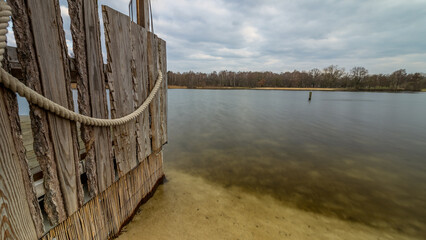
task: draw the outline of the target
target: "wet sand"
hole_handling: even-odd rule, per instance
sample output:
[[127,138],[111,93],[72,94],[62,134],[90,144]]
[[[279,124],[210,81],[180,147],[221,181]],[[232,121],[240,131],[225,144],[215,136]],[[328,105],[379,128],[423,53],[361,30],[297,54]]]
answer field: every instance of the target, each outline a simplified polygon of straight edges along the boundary
[[134,218],[123,230],[118,239],[343,239],[347,240],[354,239],[402,239],[416,239],[390,231],[382,231],[363,225],[289,207],[267,195],[259,197],[246,192],[236,187],[224,188],[217,184],[209,182],[200,177],[196,177],[173,169],[166,169],[167,182],[159,187],[154,195],[148,202],[141,206]]

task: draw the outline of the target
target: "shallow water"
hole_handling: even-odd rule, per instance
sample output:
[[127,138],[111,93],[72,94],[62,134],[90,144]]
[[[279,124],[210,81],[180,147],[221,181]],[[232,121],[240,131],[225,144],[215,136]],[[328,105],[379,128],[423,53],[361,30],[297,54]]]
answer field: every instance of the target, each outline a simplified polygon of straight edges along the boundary
[[139,208],[137,213],[130,223],[123,228],[118,239],[129,240],[154,239],[158,240],[181,239],[203,239],[216,240],[231,239],[235,240],[242,239],[284,239],[301,240],[310,239],[345,240],[416,240],[417,238],[398,233],[394,231],[384,231],[367,226],[363,224],[346,221],[336,218],[305,211],[285,205],[268,195],[251,194],[238,187],[225,188],[215,183],[208,181],[201,177],[194,176],[174,169],[166,168],[166,172],[168,181],[159,187],[151,199]]
[[312,102],[307,102],[309,92],[245,90],[169,90],[169,143],[165,148],[165,164],[168,169],[184,172],[230,189],[237,188],[258,196],[270,196],[287,206],[359,223],[379,229],[386,229],[413,236],[426,236],[426,94],[343,92],[314,92]]

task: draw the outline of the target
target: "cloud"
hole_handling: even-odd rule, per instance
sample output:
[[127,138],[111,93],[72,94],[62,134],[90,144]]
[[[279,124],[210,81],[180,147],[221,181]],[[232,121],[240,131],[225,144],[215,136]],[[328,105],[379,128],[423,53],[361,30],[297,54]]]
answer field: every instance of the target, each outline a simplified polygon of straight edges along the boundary
[[263,40],[263,38],[259,33],[258,29],[252,26],[244,26],[241,30],[241,34],[243,35],[246,42],[248,43],[259,42]]
[[[400,68],[406,68],[408,72],[424,71],[426,60],[421,58],[426,52],[426,28],[426,1],[355,1],[307,0],[293,1],[289,0],[277,1],[233,0],[225,1],[217,0],[189,1],[157,0],[153,1],[155,29],[160,36],[167,36],[169,59],[169,69],[175,71],[208,71],[225,69],[232,70],[259,70],[281,72],[295,69],[308,70],[315,67],[322,68],[333,63],[348,69],[356,65],[363,65],[373,73],[381,72],[388,73]],[[213,62],[210,58],[208,63],[186,57],[200,52],[209,56],[219,56],[223,58]]]
[[189,56],[190,59],[199,60],[220,60],[224,58],[220,57],[217,57],[201,53],[196,53],[198,54],[193,54]]
[[217,49],[217,51],[220,55],[225,56],[229,58],[247,58],[252,57],[256,55],[256,53],[251,51],[251,50],[246,48],[236,49],[231,49],[224,47],[226,48],[223,48]]
[[60,6],[61,16],[63,18],[69,18],[68,7],[64,6]]
[[8,33],[6,35],[7,41],[7,45],[10,46],[16,47],[16,41],[14,35],[14,31],[13,33],[12,27],[8,27]]
[[[333,0],[212,0],[152,0],[155,33],[167,41],[168,69],[174,71],[198,71],[207,72],[215,70],[229,70],[238,71],[243,70],[280,72],[297,70],[308,70],[314,68],[322,68],[332,64],[349,69],[355,66],[364,66],[372,73],[389,73],[400,68],[405,68],[409,72],[424,71],[426,62],[426,0],[378,0],[374,1],[362,0],[337,1]],[[128,0],[99,0],[99,6],[106,5],[128,15]],[[66,0],[60,0],[68,47],[73,45],[69,29],[70,22]],[[100,8],[102,51],[106,60],[102,16]],[[13,43],[12,37],[8,34],[9,43]]]

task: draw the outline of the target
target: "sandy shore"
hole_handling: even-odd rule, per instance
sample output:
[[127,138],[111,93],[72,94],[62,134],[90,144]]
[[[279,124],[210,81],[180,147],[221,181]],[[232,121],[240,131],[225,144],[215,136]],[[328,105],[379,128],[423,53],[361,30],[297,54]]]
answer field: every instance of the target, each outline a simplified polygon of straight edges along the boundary
[[[254,88],[242,87],[198,87],[194,89],[211,89],[236,90],[242,90],[246,89],[255,90],[278,90],[297,91],[347,91],[350,89],[342,88],[284,88],[258,87]],[[168,89],[188,89],[188,87],[184,86],[180,86],[170,85],[169,84]]]
[[271,88],[266,87],[262,88],[254,88],[252,89],[259,90],[279,90],[296,91],[347,91],[350,89],[340,88]]
[[[395,92],[395,91],[388,89],[367,89],[359,90],[351,88],[299,88],[277,87],[258,87],[254,88],[244,87],[198,87],[190,89],[197,89],[218,90],[274,90],[295,91],[339,91],[372,92]],[[167,89],[188,89],[188,87],[184,86],[169,85]],[[418,91],[410,91],[402,89],[399,89],[398,92],[426,92],[426,88]]]
[[303,211],[285,206],[271,197],[265,196],[260,198],[241,191],[237,188],[226,189],[206,181],[200,177],[196,177],[174,170],[166,170],[168,182],[159,187],[153,198],[143,205],[134,218],[123,230],[118,239],[264,239],[343,239],[347,240],[354,239],[373,240],[382,239],[415,239],[393,232],[385,232],[362,225]]

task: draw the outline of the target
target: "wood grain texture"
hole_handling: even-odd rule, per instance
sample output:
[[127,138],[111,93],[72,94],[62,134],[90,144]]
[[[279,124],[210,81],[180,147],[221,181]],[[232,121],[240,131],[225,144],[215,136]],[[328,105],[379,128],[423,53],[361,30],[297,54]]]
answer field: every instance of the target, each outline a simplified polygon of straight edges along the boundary
[[[133,56],[132,65],[132,72],[133,78],[135,95],[134,93],[135,109],[142,105],[148,95],[148,77],[147,54],[147,31],[136,23],[131,23],[131,30],[132,52]],[[141,161],[151,154],[151,147],[149,115],[149,111],[146,110],[136,119],[137,151],[139,161]]]
[[69,217],[67,221],[63,222],[52,229],[41,238],[47,240],[59,239],[63,240],[72,239],[114,239],[114,237],[137,209],[140,203],[144,202],[150,197],[157,186],[161,183],[163,178],[162,165],[162,153],[158,153],[149,161],[146,159],[137,166],[115,182],[103,192],[92,199],[79,209],[77,213]]
[[160,112],[161,110],[160,117],[160,128],[161,144],[166,144],[168,140],[167,127],[167,111],[168,113],[167,105],[168,107],[167,100],[167,94],[168,88],[167,81],[168,83],[167,75],[168,77],[167,70],[167,61],[166,42],[160,38],[159,37],[158,42],[159,65],[163,76],[163,80],[162,85],[160,91]]
[[0,239],[27,239],[32,240],[38,237],[36,228],[32,219],[31,211],[28,204],[25,185],[21,169],[18,151],[15,146],[12,134],[12,129],[5,102],[6,102],[5,89],[0,86]]
[[[106,37],[106,44],[108,56],[108,70],[107,75],[110,92],[111,108],[111,118],[118,118],[126,115],[134,111],[135,105],[133,96],[134,92],[132,70],[132,53],[130,33],[130,21],[129,17],[114,10],[106,6],[102,6]],[[135,119],[128,123],[120,126],[113,127],[114,153],[117,165],[118,173],[120,177],[124,175],[136,166],[138,162],[136,154],[136,132]]]
[[[87,70],[86,38],[83,8],[84,6],[83,0],[68,0],[68,12],[70,16],[71,22],[70,28],[72,33],[74,60],[78,93],[78,102],[79,112],[84,115],[91,116],[91,111]],[[80,155],[80,159],[85,161],[88,191],[91,198],[95,196],[98,192],[98,188],[95,157],[95,150],[92,143],[95,141],[93,130],[91,126],[80,125],[81,137],[85,144],[85,154]]]
[[[60,13],[59,4],[57,0],[48,0],[44,1],[32,0],[28,0],[28,8],[31,13],[30,17],[40,75],[40,79],[43,91],[43,95],[53,101],[69,109],[73,109],[72,95],[70,90],[71,80],[68,63],[67,51]],[[77,148],[77,137],[75,124],[67,120],[58,117],[48,112],[48,121],[55,155],[55,159],[58,167],[58,176],[67,214],[70,215],[79,209],[82,203],[83,194],[78,166],[79,160]]]
[[[79,112],[85,115],[100,118],[108,118],[108,114],[106,96],[106,90],[101,49],[100,34],[100,30],[97,1],[89,0],[68,0],[69,12],[71,20],[71,30],[73,38],[73,48],[75,56],[75,66],[77,74],[77,84],[79,96]],[[81,135],[84,142],[86,151],[83,157],[86,163],[86,172],[88,179],[88,186],[89,194],[92,198],[99,192],[103,191],[112,184],[115,175],[113,166],[112,155],[112,149],[110,137],[110,128],[93,127],[89,126],[81,125]]]
[[[101,47],[100,32],[100,27],[97,1],[89,0],[84,0],[84,10],[86,41],[88,76],[90,95],[90,100],[92,111],[92,116],[99,118],[108,118],[108,107],[106,93],[106,85],[104,67]],[[113,163],[111,135],[111,128],[106,128],[94,127],[94,135],[96,140],[94,144],[95,150],[95,157],[97,166],[98,182],[99,191],[103,191],[113,183],[115,179],[115,173]]]
[[[16,93],[9,90],[4,90],[4,99],[0,99],[0,101],[4,101],[7,110],[7,114],[9,117],[12,138],[17,152],[17,157],[19,161],[19,165],[21,169],[22,179],[25,188],[26,198],[31,215],[36,231],[38,237],[41,237],[44,232],[43,219],[39,203],[36,195],[32,177],[29,167],[28,162],[26,155],[26,150],[24,146],[20,121],[17,97]],[[10,71],[9,65],[7,59],[8,52],[6,49],[4,60],[2,64],[3,68],[7,71]]]
[[[56,11],[56,18],[58,25],[57,27],[59,35],[59,43],[61,46],[61,51],[63,62],[65,77],[65,86],[67,97],[68,104],[68,108],[74,111],[74,102],[72,93],[71,88],[71,66],[65,36],[65,32],[63,28],[63,24],[61,14],[60,6],[58,0],[52,0],[55,5]],[[83,168],[80,167],[79,148],[79,144],[77,127],[77,123],[73,121],[65,121],[70,124],[71,130],[71,135],[67,138],[71,137],[73,148],[74,162],[74,166],[76,170],[76,178],[77,196],[77,200],[78,208],[82,206],[84,202],[84,193],[83,186],[81,182],[81,176],[83,172]],[[55,118],[59,118],[56,115]],[[70,211],[68,214],[71,215]]]
[[138,16],[137,23],[141,26],[147,30],[149,29],[150,22],[149,7],[148,0],[136,0],[137,16]]
[[[66,214],[59,182],[58,177],[57,168],[49,126],[47,119],[47,114],[41,109],[34,105],[30,105],[30,110],[31,126],[34,138],[33,148],[43,174],[44,181],[44,185],[46,193],[44,197],[44,208],[47,214],[49,221],[54,225],[66,219]],[[12,8],[13,29],[17,46],[17,53],[18,59],[21,64],[24,77],[24,83],[31,88],[42,94],[42,87],[40,81],[40,73],[38,65],[31,25],[27,3],[25,0],[9,0],[8,2]]]
[[[151,119],[152,147],[152,151],[155,153],[161,150],[162,147],[160,130],[161,128],[161,120],[160,113],[161,115],[160,100],[160,95],[162,94],[157,94],[153,99],[149,107]],[[151,92],[154,87],[155,83],[158,77],[158,69],[159,65],[158,52],[158,40],[157,36],[150,32],[148,32],[148,39],[147,43],[148,53],[148,66],[149,88]]]

